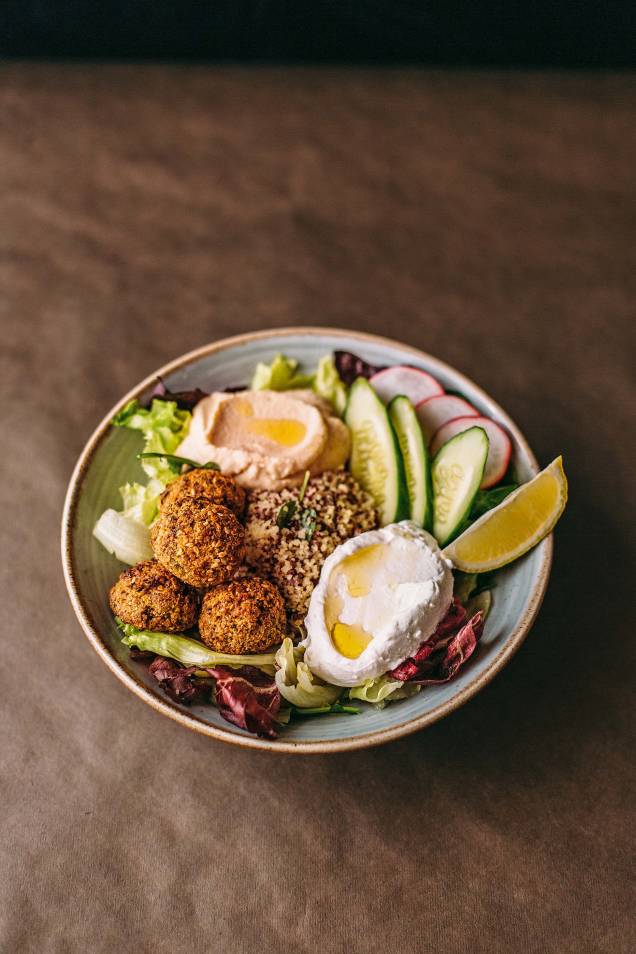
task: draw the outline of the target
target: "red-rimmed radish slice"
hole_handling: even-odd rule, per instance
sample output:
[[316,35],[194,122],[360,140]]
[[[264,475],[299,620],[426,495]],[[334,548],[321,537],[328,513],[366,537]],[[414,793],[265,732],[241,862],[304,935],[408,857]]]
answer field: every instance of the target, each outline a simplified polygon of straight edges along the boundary
[[447,422],[434,435],[430,449],[432,457],[448,441],[460,433],[472,427],[481,427],[486,431],[489,441],[489,450],[483,478],[480,487],[484,489],[491,487],[502,479],[508,468],[512,448],[510,439],[504,429],[492,419],[481,416],[468,416],[464,415]]
[[436,433],[444,424],[458,417],[479,416],[479,412],[463,398],[453,395],[443,394],[429,398],[419,403],[415,408],[425,441],[428,445]]
[[435,395],[442,395],[444,391],[440,384],[428,373],[419,369],[404,365],[395,365],[377,372],[370,378],[370,382],[376,393],[385,404],[398,395],[404,395],[415,405]]

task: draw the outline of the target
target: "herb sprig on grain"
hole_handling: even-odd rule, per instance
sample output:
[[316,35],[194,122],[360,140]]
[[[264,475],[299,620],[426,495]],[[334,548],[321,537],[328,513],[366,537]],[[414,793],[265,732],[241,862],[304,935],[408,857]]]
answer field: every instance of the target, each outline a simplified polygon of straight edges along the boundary
[[317,526],[317,511],[313,508],[303,508],[302,505],[310,478],[310,473],[307,469],[304,474],[303,480],[300,488],[298,498],[287,501],[281,506],[277,516],[277,524],[280,529],[290,528],[295,516],[298,513],[300,524],[308,541],[312,538]]

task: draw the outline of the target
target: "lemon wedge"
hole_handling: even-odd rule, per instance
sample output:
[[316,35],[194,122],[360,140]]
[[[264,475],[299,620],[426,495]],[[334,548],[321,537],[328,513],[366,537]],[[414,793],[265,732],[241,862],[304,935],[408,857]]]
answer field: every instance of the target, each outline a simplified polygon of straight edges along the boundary
[[499,505],[486,513],[443,550],[444,555],[451,560],[455,568],[470,573],[482,573],[499,568],[519,558],[549,534],[564,510],[568,495],[568,486],[562,463],[563,458],[559,457],[535,477],[512,493]]

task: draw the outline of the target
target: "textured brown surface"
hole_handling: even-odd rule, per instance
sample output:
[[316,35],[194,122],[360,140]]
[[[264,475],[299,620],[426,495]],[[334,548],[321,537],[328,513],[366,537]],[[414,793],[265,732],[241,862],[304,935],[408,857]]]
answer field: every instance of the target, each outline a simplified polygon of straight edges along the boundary
[[[629,523],[633,512],[632,378],[635,301],[633,123],[636,81],[631,77],[428,74],[401,72],[269,72],[174,68],[15,66],[0,67],[2,314],[0,385],[4,420],[2,552],[3,682],[0,949],[4,952],[252,952],[533,952],[621,954],[636,949],[629,862],[633,822],[633,634]],[[564,452],[573,500],[557,534],[553,579],[538,624],[510,666],[467,707],[421,734],[377,750],[303,760],[238,750],[195,736],[141,704],[109,674],[82,635],[64,591],[58,556],[58,520],[69,473],[90,429],[123,392],[173,355],[239,330],[301,323],[345,326],[390,334],[441,356],[482,383],[521,425],[543,463]]]

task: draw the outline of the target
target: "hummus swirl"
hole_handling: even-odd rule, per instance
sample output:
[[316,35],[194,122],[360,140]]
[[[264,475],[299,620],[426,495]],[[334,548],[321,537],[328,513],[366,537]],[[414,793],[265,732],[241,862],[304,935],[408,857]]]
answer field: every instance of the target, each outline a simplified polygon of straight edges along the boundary
[[322,402],[315,402],[304,392],[281,392],[262,390],[211,394],[196,405],[188,434],[177,450],[178,454],[203,463],[213,459],[224,473],[233,475],[238,483],[251,488],[279,489],[299,484],[306,469],[313,474],[343,466],[350,450],[349,429],[339,420],[326,413]]

